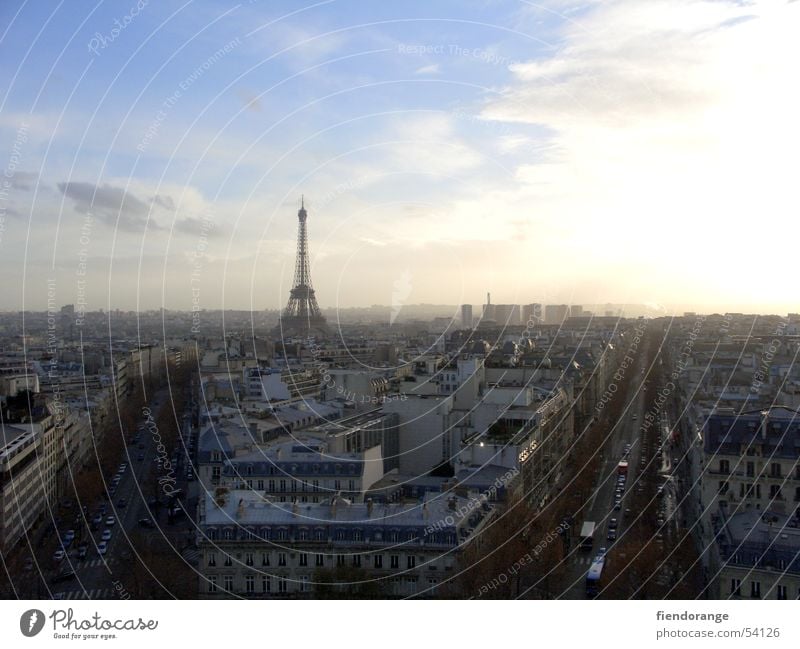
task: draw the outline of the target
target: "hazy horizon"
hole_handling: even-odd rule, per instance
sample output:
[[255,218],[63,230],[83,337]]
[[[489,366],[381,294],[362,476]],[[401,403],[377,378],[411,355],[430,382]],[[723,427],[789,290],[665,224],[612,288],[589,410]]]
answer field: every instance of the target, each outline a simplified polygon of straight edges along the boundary
[[124,5],[101,4],[87,23],[81,13],[35,5],[0,10],[8,26],[0,41],[4,92],[0,101],[0,220],[0,251],[9,280],[0,289],[0,300],[6,309],[45,309],[50,278],[59,304],[84,301],[87,308],[283,308],[293,279],[299,197],[305,194],[314,285],[323,308],[400,301],[481,305],[488,290],[496,303],[650,303],[675,311],[797,312],[789,246],[800,231],[794,208],[793,155],[800,143],[800,93],[790,81],[799,52],[800,4],[767,2],[589,2],[578,5],[556,0],[548,3],[411,3],[398,7],[342,1],[300,7],[288,1],[223,8],[212,2],[193,2],[191,10],[148,4],[129,17]]

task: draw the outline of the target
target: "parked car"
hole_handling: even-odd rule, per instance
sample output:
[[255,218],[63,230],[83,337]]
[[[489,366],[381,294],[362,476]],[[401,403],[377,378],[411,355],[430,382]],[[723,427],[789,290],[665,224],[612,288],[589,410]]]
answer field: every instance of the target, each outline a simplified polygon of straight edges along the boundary
[[53,584],[71,580],[76,577],[74,570],[66,570],[58,574],[52,578],[51,582]]
[[52,557],[54,561],[59,562],[63,560],[65,558],[66,554],[64,549],[59,549],[54,552],[53,557]]
[[107,542],[103,541],[102,541],[97,545],[98,554],[102,556],[106,554],[107,550]]
[[110,527],[114,525],[116,521],[114,516],[108,516],[106,519],[105,524]]
[[138,521],[139,526],[147,528],[154,528],[155,526],[151,519],[149,518],[143,518]]
[[102,534],[101,539],[103,541],[108,541],[111,539],[112,533],[110,529],[105,529]]
[[118,500],[117,506],[120,508],[124,508],[127,506],[127,502],[126,499],[122,498]]
[[143,453],[139,453],[137,457],[137,461],[141,462],[142,461],[145,459],[145,454]]
[[614,529],[609,529],[607,535],[607,539],[608,541],[612,541],[616,540],[616,530]]
[[87,557],[88,551],[88,546],[86,545],[81,545],[78,549],[78,559],[84,559]]

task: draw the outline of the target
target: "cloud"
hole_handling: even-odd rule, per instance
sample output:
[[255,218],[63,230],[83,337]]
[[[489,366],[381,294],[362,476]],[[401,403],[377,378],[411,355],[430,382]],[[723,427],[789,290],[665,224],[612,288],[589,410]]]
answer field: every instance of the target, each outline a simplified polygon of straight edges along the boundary
[[415,74],[419,75],[440,74],[440,64],[432,64],[418,68],[415,72]]
[[[124,189],[104,183],[100,186],[84,182],[63,182],[57,184],[58,189],[68,198],[73,199],[75,211],[82,214],[91,213],[108,225],[127,231],[142,231],[144,227],[160,229],[160,227],[152,218],[148,218],[151,210],[146,203]],[[166,199],[158,199],[162,202]]]
[[26,191],[32,189],[39,177],[38,172],[15,171],[10,180],[10,184],[12,188]]
[[249,90],[245,89],[237,89],[237,97],[243,102],[247,110],[254,112],[261,112],[263,108],[262,102],[259,97]]

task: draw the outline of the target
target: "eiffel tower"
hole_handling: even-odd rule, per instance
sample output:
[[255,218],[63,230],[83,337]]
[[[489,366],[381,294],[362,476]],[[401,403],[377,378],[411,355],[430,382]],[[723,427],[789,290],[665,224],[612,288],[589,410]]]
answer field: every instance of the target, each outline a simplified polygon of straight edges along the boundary
[[298,232],[296,264],[293,284],[287,306],[281,315],[278,330],[281,336],[307,336],[313,333],[328,334],[328,327],[317,303],[314,290],[312,286],[309,263],[307,231],[306,225],[307,217],[307,212],[304,207],[304,201],[301,196],[301,206],[298,212]]

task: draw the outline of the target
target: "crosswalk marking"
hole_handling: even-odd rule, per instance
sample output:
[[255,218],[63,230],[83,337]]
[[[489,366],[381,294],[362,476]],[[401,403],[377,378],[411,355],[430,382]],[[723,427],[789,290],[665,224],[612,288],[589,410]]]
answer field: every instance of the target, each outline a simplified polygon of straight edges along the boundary
[[92,589],[84,591],[69,591],[64,594],[64,599],[72,600],[75,599],[87,599],[91,600],[98,599],[109,599],[112,593],[111,589],[105,588],[107,589]]

